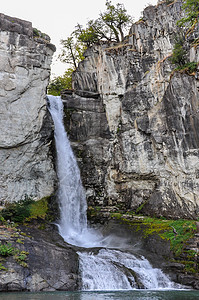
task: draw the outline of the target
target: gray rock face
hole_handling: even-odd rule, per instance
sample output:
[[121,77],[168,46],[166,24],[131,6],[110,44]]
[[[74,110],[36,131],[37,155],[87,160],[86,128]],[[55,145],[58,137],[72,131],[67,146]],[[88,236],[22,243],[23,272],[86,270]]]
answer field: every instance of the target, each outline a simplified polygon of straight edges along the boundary
[[[51,141],[51,130],[50,122],[46,106],[46,89],[48,84],[50,73],[50,65],[55,47],[47,40],[43,40],[40,38],[33,37],[33,31],[32,24],[29,22],[10,17],[0,14],[0,125],[1,129],[0,142],[0,158],[1,162],[0,169],[0,200],[2,203],[21,199],[25,194],[30,195],[38,199],[44,196],[49,195],[53,192],[55,175],[49,144]],[[46,125],[47,119],[49,125]]]
[[[199,84],[197,74],[191,75],[177,72],[170,76],[174,67],[170,62],[175,36],[179,29],[176,25],[177,20],[183,16],[181,0],[168,5],[164,2],[159,2],[157,6],[150,6],[144,10],[143,19],[132,26],[129,37],[121,44],[106,45],[96,46],[86,52],[84,61],[80,63],[78,68],[74,75],[73,89],[78,92],[72,97],[66,95],[66,126],[78,158],[85,187],[87,191],[88,203],[92,205],[115,206],[122,208],[134,210],[142,207],[142,211],[147,214],[177,218],[197,218],[199,210],[199,181],[198,177],[199,159],[198,128],[199,116],[198,111],[199,101],[198,88]],[[190,61],[199,61],[198,46],[189,49]],[[93,98],[89,97],[92,93],[101,96]],[[193,34],[198,35],[198,30]]]
[[[57,232],[50,228],[46,231],[33,228],[22,228],[23,231],[15,232],[11,229],[10,230],[2,229],[1,242],[5,235],[6,240],[10,242],[15,250],[17,249],[19,253],[18,256],[22,258],[18,260],[16,254],[11,256],[5,257],[3,262],[5,269],[1,270],[0,283],[0,291],[35,291],[76,290],[78,286],[78,256],[74,250],[64,242]],[[26,259],[22,259],[24,254],[26,254]]]

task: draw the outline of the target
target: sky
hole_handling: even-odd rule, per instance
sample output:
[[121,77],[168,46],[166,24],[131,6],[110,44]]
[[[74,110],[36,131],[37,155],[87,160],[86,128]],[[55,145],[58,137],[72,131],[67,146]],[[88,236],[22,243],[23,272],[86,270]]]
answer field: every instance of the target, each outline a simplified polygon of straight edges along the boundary
[[[57,58],[61,48],[60,41],[62,39],[66,39],[72,32],[77,24],[85,25],[88,20],[98,18],[100,12],[105,11],[105,0],[56,0],[52,1],[48,0],[35,0],[31,1],[25,0],[5,0],[1,2],[0,9],[0,13],[32,22],[32,26],[49,35],[52,43],[56,46],[57,50],[53,57],[52,70],[51,69],[52,78],[63,74],[67,67],[67,65],[60,62],[58,58]],[[138,21],[144,8],[150,4],[154,5],[157,4],[157,0],[112,0],[112,4],[123,3],[129,15],[133,16],[134,21]]]

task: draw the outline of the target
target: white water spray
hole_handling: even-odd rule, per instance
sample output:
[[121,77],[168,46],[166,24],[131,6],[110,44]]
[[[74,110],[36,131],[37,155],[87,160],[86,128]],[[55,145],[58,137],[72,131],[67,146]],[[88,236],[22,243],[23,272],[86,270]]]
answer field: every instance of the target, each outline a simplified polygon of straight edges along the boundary
[[170,281],[168,277],[159,269],[153,268],[147,259],[142,256],[139,257],[127,252],[123,252],[119,250],[109,249],[100,249],[99,251],[83,252],[78,253],[80,257],[80,266],[82,282],[82,290],[124,290],[139,289],[143,288],[148,289],[170,289],[177,288],[178,285]]
[[[64,238],[65,241],[71,244],[87,248],[90,247],[106,247],[114,248],[118,241],[122,245],[125,240],[120,240],[115,237],[111,236],[104,238],[98,232],[93,230],[87,226],[87,215],[86,217],[87,206],[86,199],[80,176],[80,172],[77,163],[66,134],[63,122],[63,105],[60,97],[48,96],[49,104],[49,110],[54,122],[54,131],[57,154],[57,173],[59,182],[58,197],[60,208],[60,220],[58,226],[60,235]],[[174,285],[162,271],[158,269],[154,269],[144,257],[138,258],[132,254],[118,250],[110,249],[102,249],[94,252],[90,251],[79,252],[80,264],[80,270],[82,281],[82,289],[87,290],[108,290],[129,289],[140,288],[140,286],[151,289],[158,288],[174,288]]]

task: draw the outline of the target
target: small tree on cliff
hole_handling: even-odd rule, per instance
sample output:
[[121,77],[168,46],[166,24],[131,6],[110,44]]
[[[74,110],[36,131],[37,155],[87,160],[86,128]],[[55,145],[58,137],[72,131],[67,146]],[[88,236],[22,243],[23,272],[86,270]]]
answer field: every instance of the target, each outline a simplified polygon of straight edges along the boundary
[[79,62],[84,58],[83,54],[86,49],[96,43],[102,41],[110,41],[118,42],[122,41],[127,30],[130,26],[132,22],[132,18],[128,15],[124,5],[119,3],[115,6],[108,0],[106,0],[106,8],[105,12],[101,13],[99,17],[95,20],[89,20],[85,29],[82,25],[78,24],[72,34],[67,38],[61,41],[62,49],[59,58],[62,62],[69,64],[69,68],[63,76],[59,76],[53,79],[50,83],[48,89],[48,94],[56,95],[60,95],[61,90],[71,88],[72,84],[72,73],[77,67]]
[[70,64],[75,70],[79,61],[83,60],[83,53],[85,50],[85,46],[81,43],[79,41],[75,41],[74,36],[71,35],[71,36],[64,40],[61,40],[62,47],[62,51],[60,55],[59,54],[59,58],[62,62]]
[[99,18],[95,20],[90,20],[87,24],[85,30],[82,26],[78,24],[74,33],[78,40],[86,44],[87,48],[88,47],[102,40],[109,41],[114,41],[119,42],[124,39],[124,34],[131,24],[132,20],[131,16],[127,14],[127,10],[125,9],[124,5],[119,3],[114,6],[111,1],[106,0],[106,11],[100,14]]

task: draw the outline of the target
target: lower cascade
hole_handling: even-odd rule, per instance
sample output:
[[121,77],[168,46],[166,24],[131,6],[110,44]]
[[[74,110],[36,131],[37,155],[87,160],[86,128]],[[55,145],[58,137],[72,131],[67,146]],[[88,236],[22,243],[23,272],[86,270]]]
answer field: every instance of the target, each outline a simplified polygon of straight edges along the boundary
[[134,255],[130,253],[118,250],[112,249],[100,249],[99,251],[83,252],[79,252],[80,262],[80,269],[82,281],[82,290],[118,290],[145,289],[172,289],[177,287],[177,285],[170,281],[168,277],[159,269],[153,268],[150,264],[148,260],[142,256],[140,257]]
[[114,249],[114,244],[111,243],[109,237],[104,237],[97,231],[88,226],[86,213],[87,207],[85,192],[81,181],[80,172],[63,124],[63,104],[60,96],[48,96],[49,108],[54,124],[54,131],[57,155],[57,173],[59,182],[58,193],[58,197],[60,208],[60,220],[58,224],[59,233],[67,243],[85,248],[78,251],[79,259],[79,267],[81,282],[81,290],[116,290],[147,289],[169,289],[180,288],[180,286],[174,283],[159,269],[153,268],[149,262],[145,257],[133,254],[129,251],[125,251],[120,249]]

